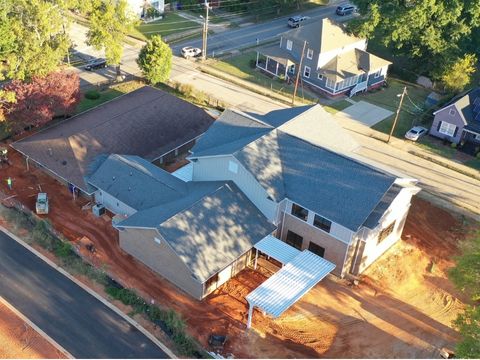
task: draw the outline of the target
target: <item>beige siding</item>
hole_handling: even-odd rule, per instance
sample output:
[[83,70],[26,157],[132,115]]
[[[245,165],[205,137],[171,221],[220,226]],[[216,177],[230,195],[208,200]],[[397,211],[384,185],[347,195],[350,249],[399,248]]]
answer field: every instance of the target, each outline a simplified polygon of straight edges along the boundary
[[[222,180],[232,180],[269,220],[273,222],[276,218],[276,210],[277,206],[276,202],[269,200],[267,192],[263,188],[249,172],[232,156],[223,156],[221,157],[201,158],[194,162],[193,181]],[[229,170],[229,163],[236,164],[236,173]]]
[[[119,232],[120,244],[121,248],[174,284],[195,298],[201,299],[203,294],[203,284],[192,277],[191,272],[156,230],[150,229],[137,229],[129,228]],[[160,244],[155,242],[155,238],[160,239]]]
[[289,214],[285,214],[283,225],[281,229],[281,239],[285,242],[288,230],[290,230],[303,237],[302,250],[308,249],[309,243],[312,242],[324,248],[325,248],[324,258],[337,266],[332,273],[338,276],[343,276],[343,265],[348,247],[345,243],[334,238],[327,233],[310,225],[299,219]]

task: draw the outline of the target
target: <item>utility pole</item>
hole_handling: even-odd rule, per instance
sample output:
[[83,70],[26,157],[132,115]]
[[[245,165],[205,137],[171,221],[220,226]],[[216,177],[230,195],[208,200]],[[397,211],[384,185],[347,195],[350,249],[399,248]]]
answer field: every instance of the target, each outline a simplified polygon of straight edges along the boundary
[[208,31],[209,11],[209,5],[208,0],[205,0],[204,4],[206,11],[206,15],[204,19],[203,33],[202,52],[202,60],[205,61],[207,57],[207,51]]
[[302,67],[303,60],[306,46],[307,45],[307,41],[304,41],[304,43],[302,51],[300,60],[299,67],[297,70],[296,78],[295,82],[294,91],[292,99],[292,106],[296,105],[295,104],[295,99],[298,86],[299,79]]
[[396,125],[399,115],[402,105],[404,97],[406,93],[407,87],[405,86],[401,95],[401,97],[399,105],[397,109],[396,115],[390,132],[388,138],[387,143],[389,143],[392,135],[396,126]]

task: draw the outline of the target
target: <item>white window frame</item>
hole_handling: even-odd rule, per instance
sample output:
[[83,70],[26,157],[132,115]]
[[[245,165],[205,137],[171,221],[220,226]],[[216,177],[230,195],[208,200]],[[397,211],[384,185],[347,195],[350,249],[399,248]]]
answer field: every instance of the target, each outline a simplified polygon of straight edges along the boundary
[[382,70],[383,69],[379,69],[376,73],[375,71],[374,77],[375,79],[381,76]]
[[309,60],[313,59],[313,49],[308,49],[307,52],[307,59],[311,59]]
[[286,49],[291,51],[293,47],[293,41],[291,40],[287,40],[286,47]]
[[457,127],[456,125],[443,121],[441,121],[440,127],[438,131],[440,133],[449,136],[453,137],[455,133],[455,131]]
[[318,80],[323,80],[324,77],[323,74],[318,73],[318,77],[317,75]]
[[293,65],[290,65],[287,71],[287,73],[291,74],[295,74],[296,69],[296,65],[295,64],[291,64]]
[[455,109],[451,108],[450,107],[449,114],[451,116],[455,116],[456,114],[456,113]]
[[[311,68],[309,66],[305,66],[304,69],[303,76],[307,78],[310,78],[311,72]],[[308,68],[308,76],[306,75],[307,71]]]

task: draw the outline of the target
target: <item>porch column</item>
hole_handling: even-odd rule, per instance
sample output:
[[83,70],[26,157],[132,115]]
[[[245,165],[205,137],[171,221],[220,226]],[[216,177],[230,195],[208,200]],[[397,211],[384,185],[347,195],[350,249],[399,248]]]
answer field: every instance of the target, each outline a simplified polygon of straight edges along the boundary
[[254,265],[254,270],[258,269],[257,268],[258,253],[258,249],[256,249],[256,253]]
[[267,55],[266,58],[265,70],[268,70],[268,62],[269,58]]
[[279,63],[277,60],[276,67],[275,75],[278,76],[278,71]]
[[251,325],[253,313],[253,305],[249,303],[248,319],[247,322],[247,329],[251,328]]
[[257,50],[256,63],[257,68],[258,66],[259,52]]

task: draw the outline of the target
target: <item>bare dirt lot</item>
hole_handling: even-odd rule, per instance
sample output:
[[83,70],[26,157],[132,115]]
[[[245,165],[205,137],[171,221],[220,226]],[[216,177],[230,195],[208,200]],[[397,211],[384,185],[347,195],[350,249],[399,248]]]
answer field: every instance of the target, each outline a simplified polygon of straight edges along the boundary
[[0,358],[4,359],[15,358],[41,359],[44,358],[65,358],[65,355],[57,349],[13,312],[4,304],[0,301]]
[[[73,200],[66,187],[57,182],[40,170],[32,168],[27,172],[22,157],[12,150],[10,157],[14,165],[2,171],[1,191],[14,197],[33,210],[38,186],[49,194],[51,211],[48,217],[54,227],[80,248],[87,259],[98,266],[104,266],[109,273],[124,285],[135,289],[148,300],[152,299],[161,306],[172,308],[181,313],[188,325],[188,331],[208,349],[207,341],[210,333],[221,333],[229,336],[223,353],[245,358],[271,358],[328,357],[334,358],[375,357],[431,358],[438,356],[438,348],[454,345],[458,335],[451,327],[451,321],[463,307],[462,299],[448,280],[444,271],[453,264],[451,257],[457,253],[457,245],[466,235],[467,226],[458,218],[418,198],[413,202],[402,240],[392,247],[383,257],[367,270],[358,286],[352,287],[345,281],[332,276],[324,280],[277,320],[269,319],[256,311],[253,320],[253,330],[246,331],[247,306],[244,297],[266,279],[265,273],[246,270],[201,302],[193,299],[134,259],[119,248],[117,232],[112,228],[109,219],[95,218],[89,210],[80,210],[87,201],[82,199]],[[85,236],[94,244],[95,253],[85,250]],[[13,191],[8,190],[4,179],[10,175],[13,179]]]

